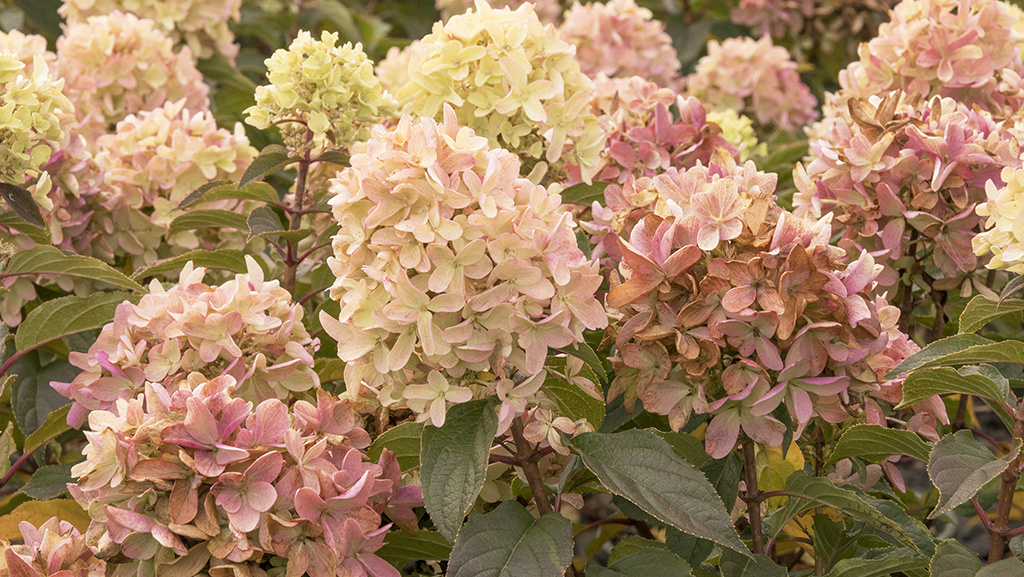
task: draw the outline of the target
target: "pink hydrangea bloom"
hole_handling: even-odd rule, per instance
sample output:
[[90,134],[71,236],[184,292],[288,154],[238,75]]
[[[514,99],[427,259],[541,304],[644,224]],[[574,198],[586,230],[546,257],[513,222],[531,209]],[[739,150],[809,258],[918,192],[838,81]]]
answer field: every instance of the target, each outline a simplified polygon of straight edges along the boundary
[[57,43],[57,73],[66,80],[66,92],[75,108],[80,132],[90,139],[107,132],[128,115],[154,109],[169,101],[185,100],[185,107],[195,112],[207,110],[209,88],[196,68],[189,48],[185,47],[179,52],[174,52],[172,40],[163,33],[153,21],[115,10],[105,15],[91,17],[82,22],[69,24]]
[[51,517],[37,528],[26,520],[17,524],[23,540],[21,545],[12,545],[4,541],[0,541],[0,575],[24,577],[102,577],[105,573],[105,563],[96,557],[85,536],[80,533],[73,525],[56,517]]
[[771,37],[765,36],[758,40],[747,38],[730,38],[720,42],[713,40],[708,43],[708,55],[701,58],[694,73],[684,78],[685,90],[705,103],[718,108],[728,108],[755,119],[764,127],[776,127],[790,132],[817,117],[817,102],[807,86],[801,82],[796,65],[785,48],[773,45]]
[[575,1],[565,15],[564,21],[559,28],[559,33],[563,39],[576,47],[576,57],[584,74],[596,79],[599,73],[611,77],[627,78],[636,75],[666,87],[678,81],[681,65],[670,36],[665,32],[664,23],[654,19],[651,11],[640,7],[632,0],[612,0],[606,3],[592,2],[581,4]]
[[188,556],[193,572],[205,572],[214,567],[241,567],[261,573],[281,566],[289,575],[398,577],[399,572],[375,555],[390,528],[383,515],[415,534],[417,519],[410,508],[423,505],[419,486],[401,484],[401,471],[394,453],[384,450],[376,463],[367,460],[363,450],[371,442],[348,403],[319,390],[314,403],[302,399],[289,406],[277,399],[267,399],[256,405],[237,396],[236,379],[227,374],[210,379],[193,372],[171,389],[150,381],[136,397],[121,398],[107,409],[90,412],[86,460],[72,468],[78,482],[70,487],[73,497],[93,516],[89,532],[105,550],[121,553],[108,559],[107,574],[128,575],[151,573],[156,566]]
[[289,394],[306,391],[319,385],[311,354],[320,344],[310,337],[302,323],[303,308],[292,303],[289,293],[280,287],[278,280],[264,281],[262,270],[251,257],[246,257],[250,271],[218,286],[208,286],[202,282],[206,269],[185,265],[178,284],[166,291],[156,279],[136,306],[128,301],[119,305],[113,322],[105,326],[87,354],[71,352],[70,362],[83,371],[71,383],[54,383],[54,388],[75,402],[67,422],[76,428],[84,422],[89,411],[110,410],[118,400],[130,399],[142,390],[147,382],[157,382],[172,392],[194,373],[202,373],[211,378],[223,374],[232,376],[237,385],[235,394],[241,399],[256,401],[287,398]]
[[[865,407],[884,387],[899,391],[899,383],[884,383],[882,375],[915,347],[894,326],[899,312],[869,295],[881,269],[865,251],[853,265],[842,263],[843,251],[829,244],[831,225],[829,216],[815,222],[784,211],[774,203],[775,175],[760,173],[751,162],[740,166],[727,155],[684,171],[672,169],[644,182],[648,188],[630,191],[634,204],[613,220],[617,226],[598,230],[597,239],[619,265],[607,297],[608,308],[617,309],[615,375],[608,397],[624,394],[628,409],[639,399],[646,410],[668,416],[671,427],[681,429],[693,414],[710,414],[705,446],[712,457],[721,459],[733,449],[742,431],[755,442],[779,446],[785,427],[773,414],[780,405],[788,409],[798,435],[813,417],[840,423]],[[931,414],[922,427],[946,415]]]
[[504,379],[542,378],[548,350],[581,342],[583,329],[599,329],[607,323],[604,310],[594,296],[601,279],[576,244],[573,218],[561,207],[560,196],[519,177],[520,160],[507,151],[489,148],[486,139],[459,125],[453,111],[446,106],[443,124],[424,117],[418,123],[404,116],[393,130],[376,127],[364,154],[353,155],[350,166],[333,183],[331,205],[341,228],[333,240],[334,256],[327,261],[337,278],[330,295],[342,305],[339,318],[321,313],[322,326],[337,341],[351,395],[376,390],[382,404],[406,406],[438,425],[443,422],[445,405],[496,392]]

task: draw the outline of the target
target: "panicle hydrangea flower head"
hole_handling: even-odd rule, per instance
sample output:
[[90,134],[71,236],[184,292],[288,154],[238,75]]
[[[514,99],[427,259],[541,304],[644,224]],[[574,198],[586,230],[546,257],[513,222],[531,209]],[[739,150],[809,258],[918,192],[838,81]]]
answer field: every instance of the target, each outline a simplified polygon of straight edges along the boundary
[[116,10],[133,14],[141,18],[151,19],[163,33],[172,38],[176,45],[187,45],[195,57],[203,59],[219,54],[233,60],[239,50],[228,24],[232,20],[237,21],[240,17],[241,0],[230,0],[214,2],[190,0],[157,1],[145,0],[64,0],[58,11],[69,24],[85,21],[88,17],[108,14]]
[[678,79],[681,64],[671,38],[665,31],[663,23],[654,19],[651,10],[637,6],[634,0],[611,0],[607,3],[591,2],[584,4],[575,1],[565,15],[564,21],[559,28],[561,38],[576,47],[576,58],[583,73],[594,79],[600,72],[610,77],[626,78],[637,75],[664,87],[672,86]]
[[413,57],[413,52],[419,49],[421,40],[414,40],[409,44],[401,48],[394,46],[389,49],[385,56],[375,67],[375,73],[384,89],[390,93],[395,94],[410,80],[409,64]]
[[66,80],[66,93],[74,105],[80,132],[91,139],[110,131],[115,124],[129,115],[154,109],[168,102],[185,98],[188,110],[207,110],[209,89],[195,65],[189,47],[174,52],[172,40],[161,31],[153,21],[115,10],[105,15],[90,17],[84,21],[67,25],[64,33],[57,41],[57,72]]
[[[973,237],[981,231],[982,219],[974,210],[986,200],[986,182],[994,179],[996,188],[1002,186],[1000,175],[1005,166],[1020,167],[1019,131],[1009,124],[996,122],[990,114],[947,98],[934,97],[929,103],[895,90],[884,98],[849,100],[849,119],[835,117],[832,139],[812,141],[809,165],[798,165],[793,176],[799,191],[794,197],[795,213],[816,216],[832,213],[836,231],[843,231],[840,245],[856,254],[867,249],[879,263],[895,263],[905,256],[921,262],[946,291],[957,287],[978,267],[979,261],[972,248]],[[898,280],[893,266],[878,281],[883,286],[893,286]]]
[[394,113],[397,105],[390,94],[384,90],[374,74],[373,64],[363,52],[361,44],[337,46],[338,33],[323,32],[320,40],[316,40],[306,31],[300,31],[287,50],[279,49],[267,61],[269,84],[256,88],[256,104],[246,110],[247,123],[261,129],[279,125],[286,144],[297,150],[308,150],[307,129],[311,134],[311,146],[318,149],[342,147],[367,137],[369,127]]
[[59,575],[63,577],[103,577],[106,563],[96,558],[86,539],[71,523],[52,517],[37,527],[26,521],[21,521],[18,526],[24,542],[19,545],[13,545],[0,540],[0,577],[46,577]]
[[56,389],[75,403],[67,419],[70,426],[79,427],[90,411],[109,411],[119,401],[133,398],[149,383],[158,383],[171,393],[194,372],[211,377],[230,375],[236,384],[234,394],[242,399],[258,402],[268,399],[280,399],[318,387],[319,379],[313,369],[313,354],[320,342],[311,338],[302,323],[303,310],[276,281],[264,281],[262,268],[247,255],[248,272],[217,286],[203,284],[205,269],[187,264],[182,271],[179,283],[166,291],[156,279],[137,305],[126,301],[118,306],[114,320],[103,328],[97,340],[86,353],[71,353],[70,362],[83,371],[71,383],[52,383]]
[[1024,212],[1024,169],[1006,166],[1002,169],[1001,179],[1006,185],[999,187],[991,180],[986,183],[986,201],[977,205],[976,211],[979,216],[988,218],[983,225],[985,230],[972,238],[972,246],[976,255],[981,256],[992,252],[992,257],[986,265],[988,268],[1006,270],[1016,273],[1024,273],[1024,217],[1020,217]]
[[227,374],[210,379],[193,372],[174,389],[150,381],[139,395],[120,399],[108,409],[90,413],[85,460],[71,469],[78,482],[70,487],[74,499],[93,517],[88,533],[101,549],[113,552],[107,563],[108,575],[151,575],[156,566],[186,557],[197,574],[217,574],[210,569],[227,567],[263,575],[276,569],[280,574],[331,577],[338,575],[399,576],[399,572],[375,555],[391,523],[383,524],[382,514],[414,535],[418,529],[412,507],[423,505],[419,486],[401,484],[402,475],[395,454],[385,449],[376,463],[368,460],[363,449],[371,443],[349,404],[319,390],[314,402],[299,400],[289,406],[277,398],[255,403],[237,396],[235,379]]
[[6,50],[14,53],[18,59],[26,66],[23,75],[33,77],[33,65],[35,56],[39,55],[43,57],[48,67],[52,68],[56,58],[55,54],[47,50],[47,43],[45,38],[39,35],[25,34],[15,29],[8,32],[0,32],[0,51]]
[[[595,180],[622,183],[629,177],[653,176],[670,167],[687,168],[699,162],[707,163],[719,146],[731,151],[737,151],[723,136],[718,126],[708,122],[704,106],[695,98],[678,96],[672,89],[663,88],[638,76],[627,78],[610,78],[600,73],[595,80],[595,95],[590,106],[606,136],[605,144],[594,176]],[[568,183],[573,184],[582,180],[579,166],[570,165]]]
[[893,90],[902,90],[928,99],[935,95],[954,98],[970,106],[975,104],[995,114],[1006,102],[997,88],[1005,70],[1020,75],[1024,70],[1024,27],[1019,9],[998,0],[904,0],[892,9],[890,22],[881,25],[876,38],[860,45],[859,58],[838,75],[842,91],[829,107],[841,112],[847,99],[885,94]]
[[695,72],[685,78],[685,91],[717,109],[732,109],[755,119],[763,127],[777,127],[786,131],[792,131],[817,117],[817,102],[807,86],[801,82],[796,65],[785,48],[773,45],[771,37],[765,36],[758,40],[747,38],[730,38],[720,42],[713,40],[708,43],[708,54],[698,62]]
[[423,116],[417,123],[405,115],[393,130],[376,127],[364,154],[357,154],[333,183],[331,205],[341,228],[333,240],[334,256],[327,261],[337,278],[330,295],[342,306],[339,318],[321,313],[321,325],[337,341],[351,395],[372,388],[384,405],[404,405],[440,427],[448,404],[495,394],[505,403],[501,419],[506,425],[535,401],[544,377],[548,347],[558,348],[582,341],[582,330],[605,327],[608,318],[594,295],[602,279],[576,244],[573,217],[561,207],[560,196],[519,176],[520,159],[505,150],[489,148],[487,139],[458,124],[455,112],[446,105],[443,124]]
[[668,416],[672,428],[681,429],[693,413],[713,415],[705,435],[709,455],[721,459],[733,449],[741,430],[757,442],[778,447],[786,427],[771,414],[783,404],[791,415],[798,436],[813,416],[835,423],[849,419],[848,409],[880,389],[881,376],[894,365],[888,349],[913,347],[904,336],[893,337],[875,299],[868,294],[881,269],[866,251],[849,267],[841,262],[842,251],[829,245],[831,230],[829,216],[817,221],[796,217],[778,207],[772,198],[777,176],[759,172],[751,161],[742,166],[726,156],[684,171],[671,169],[651,180],[623,227],[610,230],[601,242],[615,245],[618,274],[613,276],[606,304],[620,316],[613,326],[617,351],[612,360],[616,375],[608,398],[623,394],[630,410],[639,398],[646,410]]
[[[51,77],[45,59],[40,55],[34,56],[32,75],[26,75],[25,66],[16,53],[0,48],[0,181],[23,186],[27,172],[35,172],[52,157],[50,143],[58,142],[65,136],[61,126],[61,117],[72,112],[72,106],[63,91],[65,81]],[[38,196],[40,201],[45,196],[44,192]]]
[[[218,127],[212,114],[206,110],[190,110],[183,99],[126,118],[117,124],[116,132],[101,136],[97,142],[99,151],[95,158],[105,172],[99,193],[92,197],[93,209],[90,230],[93,236],[90,254],[113,263],[116,257],[130,255],[137,258],[136,266],[150,263],[158,257],[168,256],[168,243],[172,250],[224,247],[226,242],[244,243],[245,231],[209,229],[197,235],[197,231],[181,231],[169,236],[169,224],[180,213],[174,210],[192,191],[210,180],[236,179],[256,155],[239,123],[233,132]],[[247,206],[237,201],[223,201],[208,207],[241,211]]]
[[[491,7],[498,8],[506,7],[515,10],[527,3],[531,4],[539,20],[546,24],[556,24],[561,17],[563,11],[560,0],[485,0]],[[474,7],[474,0],[435,0],[435,6],[441,14],[443,21],[447,21],[452,17],[461,14]]]
[[597,163],[603,143],[603,134],[594,115],[586,112],[593,93],[593,82],[582,73],[574,57],[574,48],[559,37],[553,26],[541,24],[528,2],[514,11],[493,9],[480,0],[475,9],[451,18],[446,24],[436,23],[431,34],[425,37],[409,63],[410,80],[396,95],[407,113],[441,120],[444,103],[454,108],[460,124],[488,137],[492,147],[505,149],[516,154],[528,164],[529,171],[548,168],[539,164],[542,158],[558,173],[566,162],[581,166],[585,181]]

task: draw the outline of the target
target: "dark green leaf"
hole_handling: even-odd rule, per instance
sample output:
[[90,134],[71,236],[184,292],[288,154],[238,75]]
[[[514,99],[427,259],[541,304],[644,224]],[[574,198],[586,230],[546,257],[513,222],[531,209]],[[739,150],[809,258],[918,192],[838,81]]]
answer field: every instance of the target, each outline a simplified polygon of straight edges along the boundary
[[615,434],[587,433],[578,435],[570,442],[583,458],[585,465],[598,476],[604,486],[614,493],[623,496],[651,515],[685,532],[714,541],[726,547],[748,554],[746,547],[740,541],[722,501],[704,475],[676,454],[666,442],[649,431],[634,429]]
[[905,408],[935,395],[954,394],[964,394],[973,395],[1005,404],[1010,394],[1008,382],[997,383],[984,374],[966,367],[960,371],[946,367],[917,369],[908,375],[903,386],[903,400],[896,408]]
[[977,573],[983,566],[977,555],[953,539],[948,539],[939,543],[930,564],[930,577],[975,577]]
[[686,561],[692,566],[698,566],[710,555],[716,545],[713,542],[705,539],[701,539],[685,533],[669,526],[666,533],[666,544],[671,551]]
[[140,292],[147,292],[141,285],[97,259],[85,256],[66,254],[53,246],[39,246],[31,249],[19,251],[11,257],[6,268],[3,272],[7,275],[38,274],[50,274],[84,278],[109,284],[119,288]]
[[972,334],[964,334],[945,338],[930,344],[905,360],[894,369],[885,375],[884,379],[892,379],[920,368],[939,366],[954,366],[998,362],[1008,362],[1019,363],[1024,362],[1024,342],[1014,340],[997,342]]
[[13,436],[14,422],[8,422],[4,431],[0,436],[0,474],[5,473],[10,465],[10,458],[17,449]]
[[847,559],[837,563],[835,568],[826,577],[886,577],[900,572],[904,573],[927,568],[929,563],[929,558],[918,555],[912,555],[912,551],[904,549],[904,554],[898,553],[870,559],[864,558]]
[[1008,558],[985,566],[980,569],[975,577],[1019,577],[1024,576],[1024,563],[1020,559],[1012,558]]
[[[574,421],[585,418],[595,429],[599,427],[604,418],[605,403],[591,396],[578,386],[572,383],[568,383],[549,372],[542,389],[546,397],[557,404],[560,415],[567,417]],[[595,385],[600,386],[600,382],[597,375],[585,364],[580,371],[580,376],[591,380]]]
[[444,561],[448,559],[452,550],[452,546],[440,533],[420,530],[414,537],[402,531],[395,531],[389,532],[386,538],[387,543],[374,553],[392,565],[400,565],[410,561]]
[[454,405],[449,409],[444,425],[439,428],[428,425],[423,428],[420,458],[421,468],[421,478],[425,507],[435,525],[443,536],[454,542],[466,515],[470,510],[483,486],[490,448],[497,430],[498,421],[491,400],[483,399]]
[[277,213],[268,207],[258,207],[250,213],[247,219],[247,227],[249,231],[248,240],[249,241],[258,236],[266,234],[274,234],[282,232],[285,230],[280,218]]
[[638,552],[653,549],[668,551],[667,545],[658,541],[642,537],[635,535],[626,537],[615,544],[608,558],[607,564],[610,566],[622,558]]
[[40,227],[29,224],[15,213],[10,211],[0,211],[0,226],[15,230],[24,234],[39,245],[50,245],[52,241],[51,233],[48,227]]
[[40,368],[38,357],[34,352],[21,357],[11,368],[10,372],[18,375],[12,385],[12,408],[20,431],[26,435],[30,435],[42,426],[50,413],[68,404],[71,401],[53,389],[50,381],[69,382],[81,371],[63,359],[57,359]]
[[23,188],[4,182],[0,181],[0,195],[6,202],[8,206],[12,211],[29,224],[39,227],[45,227],[46,224],[38,207],[32,197],[31,192]]
[[246,230],[247,226],[245,215],[227,210],[211,209],[200,209],[187,212],[171,221],[167,235],[172,235],[184,231],[211,228],[217,229],[226,228],[241,230]]
[[181,210],[197,202],[204,197],[206,193],[216,188],[223,187],[228,187],[235,188],[235,183],[230,180],[214,180],[206,183],[196,189],[183,199],[174,210]]
[[253,183],[268,174],[276,171],[284,167],[293,161],[288,154],[287,149],[279,145],[269,145],[262,150],[257,157],[244,172],[239,184],[244,187]]
[[272,204],[280,203],[280,198],[276,190],[270,185],[265,182],[257,182],[241,187],[229,181],[214,181],[218,182],[229,182],[206,190],[201,194],[197,194],[201,188],[189,195],[175,210],[179,210],[193,204],[225,200],[248,200]]
[[561,577],[571,561],[573,544],[571,523],[558,513],[550,513],[536,520],[519,502],[505,501],[490,513],[473,515],[459,534],[453,549],[448,568],[448,577]]
[[377,462],[384,448],[395,453],[400,467],[403,472],[417,468],[419,464],[421,445],[421,437],[424,426],[422,423],[403,423],[384,432],[367,448],[367,454],[372,461]]
[[722,554],[720,566],[722,577],[787,577],[788,573],[785,568],[775,563],[771,558],[764,555],[744,556],[730,550],[725,550]]
[[700,467],[710,460],[704,448],[704,443],[687,433],[677,432],[668,432],[657,430],[652,431],[666,441],[678,455],[682,457],[696,467]]
[[561,192],[561,196],[563,204],[573,204],[591,206],[593,202],[597,202],[603,206],[605,202],[604,190],[613,183],[596,181],[591,184],[581,183],[570,186]]
[[588,564],[586,572],[587,577],[685,577],[691,575],[690,567],[688,563],[671,552],[655,548],[648,548],[634,552],[611,561],[608,567],[604,568],[592,563]]
[[929,476],[940,493],[939,502],[928,518],[934,518],[946,513],[975,495],[984,485],[1004,471],[1020,450],[1019,444],[1001,458],[996,458],[994,454],[975,439],[970,431],[963,430],[943,437],[933,448],[928,465]]
[[350,158],[347,154],[334,150],[326,150],[318,156],[315,162],[324,162],[334,164],[345,167],[348,167],[350,162]]
[[50,413],[43,424],[31,434],[27,436],[23,445],[23,451],[29,453],[33,452],[57,436],[70,429],[67,423],[67,416],[71,408],[71,404],[67,404],[62,407]]
[[976,295],[969,303],[959,318],[959,334],[975,333],[991,321],[1003,315],[1024,310],[1024,300],[1007,300],[999,302],[993,302],[983,295]]
[[24,351],[71,334],[102,327],[113,319],[115,310],[119,304],[125,301],[136,303],[141,299],[140,293],[118,292],[98,292],[86,297],[68,296],[46,301],[29,313],[19,327],[15,336],[15,343],[18,351]]
[[[133,275],[133,279],[142,279],[170,272],[178,274],[183,266],[190,261],[197,267],[202,267],[229,270],[238,273],[247,273],[247,265],[243,251],[231,249],[219,249],[214,251],[200,250],[194,250],[179,256],[164,260],[150,266],[137,270]],[[266,268],[260,260],[256,259],[259,264],[266,272]]]
[[60,496],[67,492],[67,484],[74,482],[71,472],[73,464],[59,464],[42,467],[35,471],[27,483],[19,491],[37,500],[49,500]]
[[700,466],[699,469],[711,483],[720,497],[724,506],[728,509],[735,503],[739,492],[739,481],[742,474],[742,462],[735,452],[731,453],[723,459],[710,459]]
[[558,350],[578,358],[584,361],[600,378],[602,382],[607,382],[608,378],[607,372],[600,358],[593,349],[587,343],[579,343],[577,347],[567,347]]
[[813,518],[813,547],[816,555],[822,559],[824,568],[827,572],[840,560],[852,557],[857,549],[857,542],[856,535],[847,535],[843,521],[834,520],[826,514],[815,514]]
[[936,542],[928,528],[919,520],[911,516],[895,501],[883,499],[876,499],[862,493],[858,492],[863,500],[877,509],[888,518],[903,528],[915,545],[915,549],[919,551],[926,556],[930,556],[934,554]]
[[1024,275],[1019,274],[1012,277],[1004,287],[1000,295],[1000,300],[1005,300],[1009,298],[1024,289]]
[[826,465],[831,465],[843,459],[854,457],[863,459],[870,462],[879,462],[893,455],[907,455],[927,463],[931,447],[916,434],[910,431],[884,428],[878,425],[863,424],[854,426],[843,433]]

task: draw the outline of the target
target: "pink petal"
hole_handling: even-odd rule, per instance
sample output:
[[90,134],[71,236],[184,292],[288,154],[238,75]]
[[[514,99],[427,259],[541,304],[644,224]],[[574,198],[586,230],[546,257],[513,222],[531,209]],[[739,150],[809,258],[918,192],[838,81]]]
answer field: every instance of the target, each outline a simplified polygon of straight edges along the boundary
[[740,417],[734,409],[715,416],[709,424],[706,431],[705,438],[706,450],[713,459],[721,459],[727,456],[735,447],[740,429]]

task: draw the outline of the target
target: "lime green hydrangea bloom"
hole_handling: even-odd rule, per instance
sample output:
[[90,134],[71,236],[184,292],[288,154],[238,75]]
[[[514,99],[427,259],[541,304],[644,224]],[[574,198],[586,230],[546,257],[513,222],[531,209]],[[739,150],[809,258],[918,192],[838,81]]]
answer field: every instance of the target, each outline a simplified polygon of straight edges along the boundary
[[758,156],[766,156],[768,146],[764,143],[759,143],[754,129],[752,120],[747,116],[738,114],[734,109],[711,110],[707,114],[707,120],[716,124],[722,129],[722,136],[725,140],[739,148],[741,163]]
[[26,171],[34,171],[50,159],[51,150],[47,142],[59,141],[64,137],[59,118],[71,112],[73,106],[62,92],[64,79],[54,80],[50,75],[44,57],[40,55],[34,56],[32,76],[25,76],[25,65],[14,52],[0,49],[0,181],[23,185]]
[[445,102],[453,107],[460,123],[489,138],[491,146],[503,148],[517,154],[528,165],[543,158],[557,168],[569,161],[582,167],[585,181],[598,162],[604,135],[588,106],[594,91],[593,82],[580,71],[573,46],[561,39],[553,26],[542,24],[528,3],[513,11],[508,9],[497,10],[478,0],[476,9],[453,17],[445,24],[436,23],[431,34],[425,37],[409,62],[410,81],[396,94],[404,112],[440,120]]
[[[396,113],[397,105],[393,97],[385,91],[374,74],[373,64],[362,50],[361,44],[337,46],[338,33],[323,32],[319,41],[313,39],[308,31],[300,31],[288,50],[278,50],[267,61],[269,85],[256,88],[256,105],[246,109],[247,123],[263,130],[278,123],[286,143],[296,149],[338,147],[368,138],[370,126]],[[312,140],[307,142],[306,128],[312,133]]]

